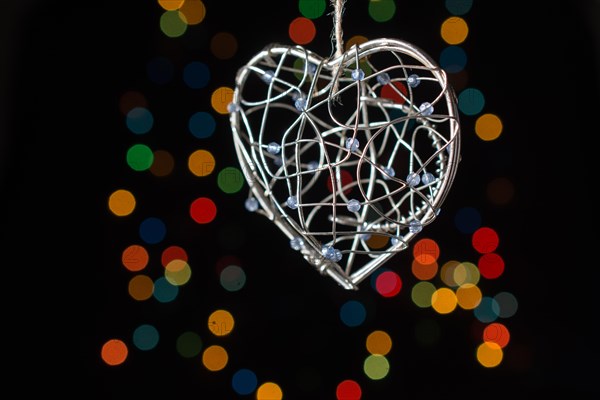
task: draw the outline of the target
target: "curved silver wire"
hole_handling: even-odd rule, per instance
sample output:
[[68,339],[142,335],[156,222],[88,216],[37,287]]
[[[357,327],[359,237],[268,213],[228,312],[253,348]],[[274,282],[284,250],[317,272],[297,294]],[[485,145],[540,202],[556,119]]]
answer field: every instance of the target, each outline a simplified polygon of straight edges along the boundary
[[411,240],[436,218],[454,180],[460,158],[460,127],[455,93],[448,83],[446,73],[426,54],[412,44],[400,40],[383,38],[356,45],[337,58],[325,59],[300,46],[271,45],[260,52],[238,71],[232,102],[229,109],[235,149],[249,187],[249,197],[258,201],[260,213],[277,225],[309,263],[347,289],[358,289],[358,284],[397,253],[406,249]]

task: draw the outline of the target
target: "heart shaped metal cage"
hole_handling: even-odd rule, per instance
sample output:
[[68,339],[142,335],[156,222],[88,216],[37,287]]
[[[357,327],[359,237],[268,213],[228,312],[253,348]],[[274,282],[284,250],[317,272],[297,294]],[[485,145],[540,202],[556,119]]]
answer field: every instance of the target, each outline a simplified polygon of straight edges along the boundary
[[229,110],[236,152],[250,189],[246,207],[267,217],[289,238],[291,246],[322,274],[330,276],[345,289],[358,289],[357,285],[397,253],[407,248],[410,241],[436,218],[453,182],[460,157],[460,130],[456,98],[445,73],[423,52],[411,44],[396,39],[377,39],[354,46],[338,58],[324,59],[300,46],[271,45],[260,52],[238,71],[235,88]]

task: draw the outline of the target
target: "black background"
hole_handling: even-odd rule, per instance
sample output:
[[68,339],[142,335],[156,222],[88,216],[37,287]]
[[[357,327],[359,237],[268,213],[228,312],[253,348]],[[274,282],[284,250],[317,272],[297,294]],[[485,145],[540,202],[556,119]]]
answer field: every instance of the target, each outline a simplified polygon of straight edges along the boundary
[[[501,367],[485,370],[475,361],[474,317],[466,312],[437,317],[432,310],[418,310],[409,300],[408,255],[398,255],[393,263],[405,281],[402,297],[386,300],[367,287],[347,293],[309,268],[289,248],[283,236],[259,216],[248,214],[242,207],[245,192],[230,196],[219,191],[214,180],[197,181],[181,173],[158,185],[150,176],[134,174],[124,164],[124,154],[133,141],[118,108],[119,95],[130,89],[141,90],[164,119],[160,128],[164,145],[182,160],[194,147],[210,147],[220,165],[236,165],[227,118],[217,116],[217,134],[200,144],[176,126],[191,110],[210,109],[208,91],[222,85],[231,86],[237,69],[268,42],[290,43],[286,27],[299,14],[296,2],[243,2],[207,1],[207,19],[180,39],[168,39],[157,27],[161,9],[154,1],[95,2],[3,1],[0,10],[0,106],[0,160],[2,168],[2,262],[7,363],[10,385],[23,394],[74,395],[83,398],[174,398],[239,399],[230,386],[232,371],[250,367],[260,378],[281,384],[286,399],[335,399],[335,385],[347,377],[361,382],[364,400],[447,395],[451,398],[598,394],[597,378],[597,247],[595,183],[599,76],[598,1],[547,1],[538,5],[477,0],[466,17],[471,33],[464,47],[470,84],[486,94],[486,111],[497,113],[504,122],[503,136],[486,144],[473,135],[474,118],[463,118],[463,160],[446,209],[428,234],[438,240],[448,257],[469,257],[469,239],[453,228],[453,212],[466,205],[478,208],[485,224],[499,231],[506,271],[502,278],[481,290],[513,292],[519,301],[519,312],[506,322],[512,336]],[[106,210],[107,195],[123,184],[147,195],[146,212],[160,210],[175,225],[174,241],[188,249],[202,271],[174,306],[133,304],[124,287],[130,276],[118,264],[121,250],[136,239],[136,221],[116,219]],[[399,2],[394,21],[378,25],[366,14],[366,1],[348,1],[344,21],[345,36],[392,36],[411,41],[435,56],[444,48],[438,27],[449,15],[442,2]],[[144,67],[150,58],[166,54],[182,65],[197,58],[210,64],[212,73],[209,89],[199,94],[186,90],[183,84],[160,88],[148,81]],[[160,327],[161,346],[150,353],[133,352],[123,366],[107,368],[98,357],[101,344],[111,337],[128,338],[135,326],[148,321]],[[230,354],[230,364],[221,372],[207,372],[198,361],[182,360],[171,344],[178,333],[195,328],[206,342],[222,344]],[[390,375],[380,381],[369,381],[362,372],[365,336],[374,329],[386,329],[394,338]],[[235,253],[249,276],[247,286],[237,294],[222,290],[213,268],[220,257]],[[219,217],[202,228],[185,219],[185,205],[201,193],[210,193],[219,206]],[[485,199],[485,184],[497,176],[508,176],[516,187],[515,199],[506,207],[491,206]],[[204,324],[209,313],[218,308],[229,308],[238,323],[235,333],[220,340],[211,336]],[[221,62],[209,54],[208,39],[219,30],[234,32],[240,47],[234,58]],[[339,305],[351,298],[362,300],[370,310],[364,326],[351,330],[338,322]],[[412,337],[415,323],[422,318],[436,318],[444,334],[437,347],[419,348]],[[326,56],[330,52],[328,17],[318,19],[318,38],[308,47]],[[220,239],[230,228],[240,233],[244,241],[232,250]],[[274,250],[265,250],[266,240]]]

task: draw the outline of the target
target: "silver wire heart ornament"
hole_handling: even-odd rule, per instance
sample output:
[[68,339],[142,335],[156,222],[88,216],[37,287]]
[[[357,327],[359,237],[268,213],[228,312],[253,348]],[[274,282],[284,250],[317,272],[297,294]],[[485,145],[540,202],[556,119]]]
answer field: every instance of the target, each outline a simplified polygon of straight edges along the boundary
[[301,253],[306,261],[324,275],[328,275],[344,288],[356,290],[361,282],[396,254],[408,248],[409,243],[428,225],[434,221],[451,188],[460,158],[460,130],[456,97],[444,71],[426,54],[412,44],[399,40],[382,38],[355,45],[335,58],[323,58],[301,46],[271,45],[261,51],[238,71],[229,112],[236,153],[250,190],[245,208],[264,215],[289,238],[291,248]]

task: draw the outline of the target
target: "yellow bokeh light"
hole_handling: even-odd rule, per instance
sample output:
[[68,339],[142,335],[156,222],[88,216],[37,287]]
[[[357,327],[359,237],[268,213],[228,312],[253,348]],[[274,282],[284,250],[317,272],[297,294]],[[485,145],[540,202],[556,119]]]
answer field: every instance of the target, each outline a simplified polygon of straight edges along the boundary
[[158,4],[165,10],[167,11],[171,11],[179,9],[183,4],[185,0],[158,0]]
[[482,140],[487,141],[491,141],[497,139],[501,134],[503,129],[503,125],[501,120],[496,114],[487,113],[478,117],[475,124],[475,131],[478,137]]
[[256,392],[256,396],[257,400],[280,400],[283,398],[283,394],[282,390],[278,384],[271,382],[266,382],[261,385]]
[[378,330],[368,335],[366,342],[366,347],[368,351],[372,354],[383,355],[387,355],[391,349],[392,345],[392,341],[390,335],[384,331]]
[[202,356],[202,360],[203,364],[208,370],[213,371],[219,371],[223,369],[227,365],[228,361],[228,354],[226,350],[222,347],[217,345],[213,345],[205,349]]
[[442,39],[447,43],[451,45],[456,45],[461,43],[465,41],[468,35],[469,31],[468,25],[465,20],[461,18],[456,16],[452,16],[445,20],[442,24],[440,32]]
[[201,23],[205,19],[206,15],[206,8],[202,0],[186,0],[184,4],[179,8],[179,15],[182,20],[188,25],[196,25]]
[[457,303],[457,298],[455,293],[451,289],[447,288],[441,288],[432,293],[432,308],[437,312],[441,314],[447,314],[455,310]]
[[149,299],[153,295],[154,289],[154,283],[151,278],[145,275],[138,275],[129,280],[128,291],[131,297],[136,300],[141,301]]
[[492,342],[483,342],[477,349],[476,356],[478,361],[482,366],[490,368],[498,366],[501,362],[503,358],[503,351],[501,347],[496,343]]
[[467,283],[462,285],[457,289],[456,294],[458,304],[461,308],[470,310],[471,309],[475,309],[480,303],[482,299],[482,293],[479,287],[471,283]]
[[230,312],[221,309],[215,311],[209,316],[208,321],[208,327],[213,334],[217,336],[224,336],[230,334],[234,327],[234,319]]
[[124,189],[120,189],[113,192],[109,197],[108,203],[108,207],[111,212],[117,216],[127,216],[131,214],[134,210],[136,206],[136,200],[134,196],[130,191]]
[[168,282],[175,286],[181,286],[185,284],[190,280],[191,274],[191,269],[189,265],[185,260],[175,260],[170,261],[165,268],[164,275]]
[[190,155],[188,159],[188,167],[191,172],[195,175],[199,177],[203,177],[209,175],[213,172],[216,163],[213,155],[210,151],[204,150],[197,150]]
[[229,87],[219,87],[212,93],[211,98],[211,105],[216,112],[220,114],[228,114],[228,106],[233,99],[233,90]]
[[359,45],[368,41],[368,38],[364,36],[360,35],[355,35],[346,41],[345,45],[345,49],[348,50],[352,48],[355,44]]

